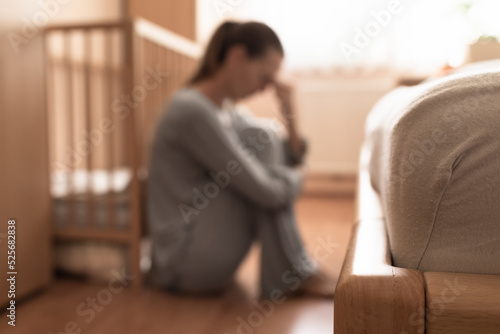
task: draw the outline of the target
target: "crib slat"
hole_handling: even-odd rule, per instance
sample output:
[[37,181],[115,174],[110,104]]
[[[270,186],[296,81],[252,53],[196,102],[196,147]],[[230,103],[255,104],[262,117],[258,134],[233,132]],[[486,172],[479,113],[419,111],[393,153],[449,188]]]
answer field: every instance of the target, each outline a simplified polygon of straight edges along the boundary
[[[150,82],[154,82],[154,88],[151,92],[149,108],[145,110],[146,121],[144,131],[146,133],[150,130],[157,111],[160,106],[161,90],[161,86],[163,83],[164,78],[160,77],[159,80],[150,80]],[[160,61],[159,52],[160,46],[153,42],[151,45],[150,62],[150,66],[152,71],[163,70],[160,66]],[[144,150],[145,156],[144,166],[148,165],[149,157],[149,152],[146,150]]]
[[175,88],[176,83],[175,80],[176,73],[175,68],[176,54],[173,50],[169,50],[168,52],[169,56],[169,72],[170,70],[173,74],[170,79],[169,84],[169,95],[168,93],[169,98],[173,95]]
[[[159,46],[159,50],[160,68],[165,72],[169,73],[168,69],[167,60],[167,49],[160,47]],[[159,96],[160,96],[160,102],[159,100],[160,107],[162,107],[167,97],[168,87],[168,83],[170,79],[168,76],[163,83],[162,81],[162,83]],[[161,113],[161,109],[157,112]]]
[[70,151],[65,151],[68,156],[68,161],[72,162],[75,161],[75,163],[70,163],[68,173],[66,179],[66,189],[68,190],[66,196],[66,208],[68,208],[67,222],[67,226],[76,226],[75,198],[74,171],[78,166],[78,160],[71,159],[71,153],[74,149],[74,115],[75,111],[73,107],[73,69],[71,55],[73,35],[68,31],[63,34],[64,42],[63,48],[64,56],[64,66],[66,85],[66,111],[67,115],[66,119],[67,123],[66,128],[66,144]]
[[171,72],[172,73],[171,61],[172,61],[171,51],[167,49],[165,52],[165,61],[166,69],[169,74],[165,87],[165,94],[164,99],[168,99],[170,98],[170,94],[172,82]]
[[[157,120],[157,116],[161,109],[163,101],[163,92],[166,82],[168,78],[169,77],[165,78],[162,77],[162,81],[160,82],[158,87],[156,97],[157,95],[156,104],[156,108],[154,111],[153,118],[152,116],[151,121]],[[163,49],[160,45],[156,45],[156,56],[158,67],[163,73],[165,70],[163,55],[164,47]],[[152,123],[149,123],[149,129],[151,129],[151,127]]]
[[183,64],[185,56],[181,55],[182,54],[177,53],[178,64],[177,79],[176,87],[180,87],[182,85],[185,73],[183,71]]
[[[141,103],[138,103],[138,107],[130,115],[127,120],[128,127],[130,136],[128,136],[131,149],[130,160],[130,167],[132,172],[131,187],[131,213],[129,229],[131,235],[130,248],[131,271],[135,277],[133,284],[137,287],[142,286],[142,280],[140,268],[140,255],[141,231],[140,208],[139,198],[140,192],[138,174],[140,167],[140,145],[143,141],[142,130],[142,122]],[[132,92],[134,86],[137,82],[141,75],[142,70],[141,66],[142,62],[141,55],[143,52],[142,38],[134,34],[134,28],[131,22],[127,27],[127,42],[125,54],[131,55],[127,58],[126,69],[127,74],[126,83],[127,90]]]
[[107,192],[106,196],[107,204],[106,206],[107,210],[107,222],[106,227],[111,230],[116,227],[115,195],[114,188],[114,171],[115,167],[114,160],[114,145],[115,145],[113,133],[116,127],[111,108],[112,101],[111,100],[113,89],[112,71],[113,63],[113,53],[112,46],[113,40],[112,35],[114,30],[111,28],[104,31],[104,37],[103,41],[104,45],[104,82],[103,86],[104,90],[103,94],[104,116],[109,119],[112,125],[111,127],[111,133],[105,133],[108,145],[104,149],[104,165],[107,166]]
[[[141,70],[141,75],[139,78],[140,83],[144,86],[148,86],[150,82],[148,78],[148,69],[153,67],[153,56],[154,42],[149,41],[145,41],[142,39],[144,47],[143,60]],[[141,119],[144,121],[140,125],[142,131],[149,122],[149,114],[151,111],[153,103],[154,90],[146,89],[146,97],[142,104],[142,107],[140,111],[142,116]],[[141,157],[141,166],[144,165],[145,156],[144,153],[146,152],[142,152]]]
[[[84,103],[85,107],[84,110],[85,128],[87,136],[91,136],[92,128],[92,115],[93,109],[91,103],[91,86],[90,82],[91,78],[91,64],[92,60],[91,55],[92,55],[91,40],[91,31],[84,31],[83,36],[83,50],[84,54],[83,67],[84,74],[83,78],[84,82]],[[94,213],[96,208],[94,204],[93,181],[93,156],[96,149],[92,147],[92,143],[86,137],[85,139],[88,149],[86,156],[86,165],[85,171],[87,176],[86,195],[87,199],[86,222],[87,222],[86,229],[92,229],[95,227],[95,217]]]
[[176,92],[175,91],[175,88],[178,87],[179,83],[180,73],[180,58],[179,54],[175,51],[173,51],[173,58],[174,62],[173,64],[173,68],[176,69],[173,79],[173,88],[172,93]]

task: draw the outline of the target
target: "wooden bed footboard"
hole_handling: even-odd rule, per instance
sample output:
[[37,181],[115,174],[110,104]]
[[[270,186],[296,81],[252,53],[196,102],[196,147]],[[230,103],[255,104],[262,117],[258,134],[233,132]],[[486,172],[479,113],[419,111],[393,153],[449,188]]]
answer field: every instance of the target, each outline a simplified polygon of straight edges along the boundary
[[362,155],[358,184],[356,215],[357,219],[353,227],[351,240],[347,252],[336,289],[334,312],[334,333],[339,334],[403,334],[424,333],[425,327],[425,294],[423,276],[418,270],[398,268],[391,265],[391,258],[388,240],[383,217],[383,211],[378,201],[378,197],[372,187],[367,169]]
[[334,319],[335,334],[373,334],[386,333],[399,334],[424,333],[425,325],[425,294],[422,274],[417,270],[397,268],[390,265],[390,258],[386,249],[387,245],[383,220],[366,220],[358,223],[353,230],[353,234],[337,286],[335,298]]
[[448,333],[459,334],[479,334],[500,333],[500,275],[486,275],[462,273],[434,272],[424,272],[426,296],[426,334],[444,334]]

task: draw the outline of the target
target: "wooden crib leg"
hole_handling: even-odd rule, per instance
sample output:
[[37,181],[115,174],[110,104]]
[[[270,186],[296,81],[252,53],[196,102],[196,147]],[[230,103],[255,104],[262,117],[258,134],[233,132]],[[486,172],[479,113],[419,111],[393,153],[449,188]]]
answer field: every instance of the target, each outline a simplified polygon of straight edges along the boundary
[[129,245],[129,249],[130,267],[131,275],[135,277],[132,281],[132,286],[136,288],[141,288],[143,285],[143,279],[141,270],[140,266],[141,254],[141,240],[140,236],[132,235],[132,239]]

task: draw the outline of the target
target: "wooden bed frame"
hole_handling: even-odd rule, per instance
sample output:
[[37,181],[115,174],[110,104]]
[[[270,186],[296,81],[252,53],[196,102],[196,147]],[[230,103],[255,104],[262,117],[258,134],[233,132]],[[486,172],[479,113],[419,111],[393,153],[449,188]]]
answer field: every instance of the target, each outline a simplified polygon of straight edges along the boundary
[[428,334],[449,333],[459,334],[500,333],[500,275],[487,275],[429,272],[423,274],[417,270],[401,268],[392,266],[391,255],[384,220],[384,213],[377,194],[372,187],[367,166],[369,153],[363,148],[361,153],[358,186],[356,201],[356,219],[353,227],[351,239],[337,286],[334,311],[334,334]]
[[[142,286],[140,259],[141,240],[145,229],[145,189],[151,146],[157,120],[160,115],[162,105],[187,79],[192,73],[203,50],[198,44],[143,19],[138,18],[118,22],[51,26],[44,30],[50,141],[50,159],[53,179],[55,170],[65,176],[66,194],[62,199],[67,208],[67,215],[63,220],[64,224],[54,224],[54,235],[56,240],[96,240],[126,245],[129,251],[128,274],[135,276],[133,285]],[[106,171],[108,185],[112,185],[114,173],[119,167],[130,171],[130,182],[126,192],[127,220],[126,226],[117,226],[118,194],[109,187],[104,196],[96,197],[89,177],[95,178],[95,170]],[[80,156],[80,161],[72,161],[67,156],[66,149],[76,151],[82,138],[82,133],[86,133],[90,148]],[[78,170],[89,174],[86,190],[75,195],[74,173]],[[91,142],[88,135],[97,130],[101,130],[104,118],[112,130],[102,134],[98,143]],[[77,222],[75,204],[78,199],[78,205],[84,203],[85,225]],[[96,224],[97,204],[105,214],[104,224]],[[152,89],[155,78],[151,78],[152,71],[166,73]],[[123,97],[129,96],[128,103]]]

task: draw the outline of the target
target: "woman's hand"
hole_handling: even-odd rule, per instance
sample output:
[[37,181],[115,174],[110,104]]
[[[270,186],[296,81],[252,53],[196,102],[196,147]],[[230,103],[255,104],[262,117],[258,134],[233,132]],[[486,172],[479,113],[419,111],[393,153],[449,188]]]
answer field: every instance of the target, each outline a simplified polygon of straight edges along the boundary
[[277,98],[280,103],[280,111],[282,115],[287,123],[288,123],[290,119],[293,123],[293,118],[295,117],[293,104],[292,99],[292,88],[288,85],[281,82],[273,82]]
[[298,134],[297,128],[295,120],[295,110],[292,97],[292,88],[288,85],[281,82],[275,81],[273,84],[275,88],[277,98],[280,104],[280,109],[281,113],[284,118],[286,128],[288,132],[290,145],[294,153],[295,157],[301,157],[304,153],[304,149],[303,144]]

